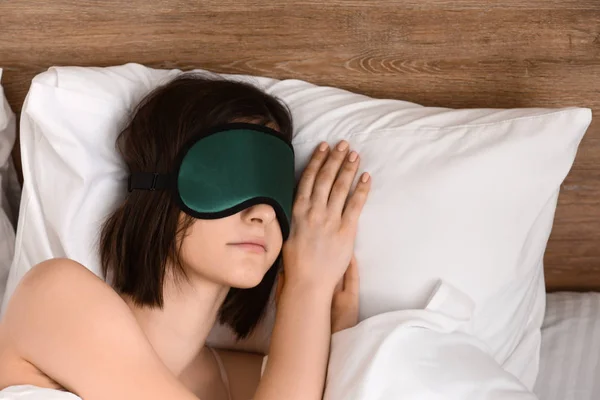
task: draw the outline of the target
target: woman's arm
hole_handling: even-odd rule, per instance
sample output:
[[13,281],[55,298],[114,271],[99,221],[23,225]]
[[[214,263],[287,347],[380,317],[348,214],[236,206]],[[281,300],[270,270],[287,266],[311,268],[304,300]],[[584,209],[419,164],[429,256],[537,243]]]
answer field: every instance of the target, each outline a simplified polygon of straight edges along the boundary
[[161,400],[198,400],[170,372],[158,358],[127,305],[109,286],[80,264],[68,259],[53,259],[39,264],[26,274],[11,299],[3,323],[7,329],[9,339],[20,355],[62,386],[86,400],[130,400],[134,399]]
[[276,319],[272,336],[268,362],[263,376],[258,387],[254,400],[281,399],[291,400],[300,399],[304,400],[321,399],[323,394],[324,380],[329,351],[331,318],[330,314],[332,291],[323,288],[288,284],[283,287],[278,304]]
[[[330,152],[329,145],[316,149],[299,183],[293,210],[293,221],[290,236],[283,249],[284,271],[285,279],[278,306],[267,366],[254,400],[318,400],[322,398],[328,358],[332,324],[331,315],[332,298],[335,290],[352,260],[358,219],[371,185],[367,174],[363,176],[351,196],[350,190],[358,169],[358,154],[349,152],[348,142],[342,142]],[[357,277],[352,273],[352,283],[357,285]]]

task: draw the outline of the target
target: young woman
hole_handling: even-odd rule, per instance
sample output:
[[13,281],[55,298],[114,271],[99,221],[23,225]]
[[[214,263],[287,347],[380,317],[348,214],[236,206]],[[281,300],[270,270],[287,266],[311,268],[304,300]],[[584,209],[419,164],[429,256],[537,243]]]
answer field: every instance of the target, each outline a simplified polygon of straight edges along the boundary
[[[185,74],[150,94],[137,108],[129,125],[116,142],[130,173],[129,192],[117,210],[107,218],[100,236],[100,259],[109,285],[77,262],[67,259],[52,259],[37,265],[25,276],[12,297],[0,327],[0,388],[7,397],[28,385],[69,391],[86,400],[190,400],[199,398],[203,400],[316,400],[322,398],[331,333],[356,324],[358,308],[358,278],[353,253],[357,222],[370,187],[369,175],[362,174],[355,189],[350,190],[359,166],[359,157],[344,141],[331,148],[324,142],[316,149],[296,188],[291,144],[292,124],[288,109],[272,97],[248,84]],[[216,320],[229,325],[240,338],[250,334],[262,316],[280,268],[284,271],[277,288],[277,311],[268,361],[261,376],[263,356],[209,349],[204,341]]]

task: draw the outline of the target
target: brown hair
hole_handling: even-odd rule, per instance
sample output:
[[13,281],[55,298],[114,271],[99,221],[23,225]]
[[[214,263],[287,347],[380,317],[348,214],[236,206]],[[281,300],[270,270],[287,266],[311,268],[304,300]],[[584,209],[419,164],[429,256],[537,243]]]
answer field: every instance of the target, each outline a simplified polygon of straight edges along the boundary
[[[234,121],[248,121],[264,125],[273,124],[287,141],[291,141],[292,123],[290,112],[285,105],[272,96],[249,84],[206,75],[184,74],[149,94],[137,107],[129,124],[117,138],[117,147],[130,172],[151,172],[166,173],[174,170],[177,156],[182,146],[198,131]],[[105,276],[110,272],[113,287],[120,293],[129,295],[137,305],[163,307],[163,285],[165,278],[167,261],[172,261],[178,273],[183,273],[180,252],[181,240],[195,219],[187,215],[180,221],[180,209],[167,191],[141,191],[131,191],[122,203],[103,225],[100,237],[100,253],[102,269]],[[281,261],[280,256],[257,287],[246,289],[231,288],[219,312],[219,321],[230,326],[239,338],[247,336],[261,319],[268,303]]]

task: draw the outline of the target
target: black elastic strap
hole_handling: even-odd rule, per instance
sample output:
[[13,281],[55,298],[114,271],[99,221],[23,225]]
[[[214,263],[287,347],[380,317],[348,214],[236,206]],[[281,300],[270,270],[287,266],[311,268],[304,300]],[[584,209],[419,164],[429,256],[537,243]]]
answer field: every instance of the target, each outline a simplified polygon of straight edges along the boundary
[[137,172],[130,174],[128,182],[128,191],[130,192],[133,190],[148,190],[152,191],[157,190],[163,190],[168,187],[169,179],[169,175],[165,174],[154,173],[148,172]]

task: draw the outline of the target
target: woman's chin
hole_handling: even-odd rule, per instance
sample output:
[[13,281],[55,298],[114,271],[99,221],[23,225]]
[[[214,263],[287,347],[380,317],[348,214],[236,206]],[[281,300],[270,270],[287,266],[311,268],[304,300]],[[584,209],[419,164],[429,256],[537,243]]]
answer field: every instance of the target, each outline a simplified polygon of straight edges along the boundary
[[254,271],[251,269],[246,269],[242,271],[237,271],[229,275],[227,280],[229,286],[241,289],[247,289],[255,287],[260,284],[265,275],[266,271],[262,269]]
[[255,287],[261,282],[259,281],[254,283],[242,282],[233,282],[232,284],[228,285],[233,288],[242,289],[250,289]]

